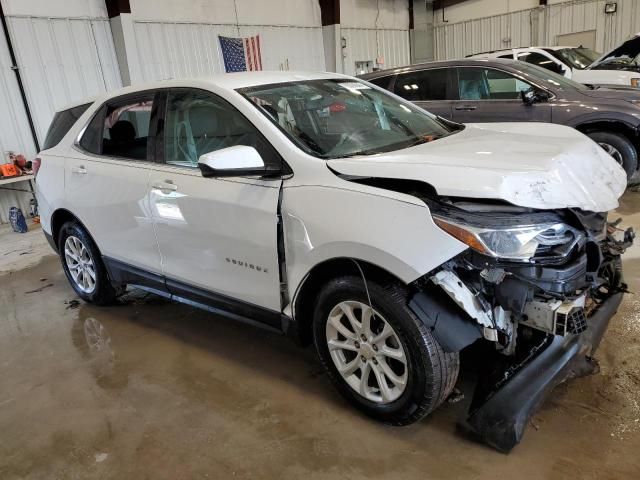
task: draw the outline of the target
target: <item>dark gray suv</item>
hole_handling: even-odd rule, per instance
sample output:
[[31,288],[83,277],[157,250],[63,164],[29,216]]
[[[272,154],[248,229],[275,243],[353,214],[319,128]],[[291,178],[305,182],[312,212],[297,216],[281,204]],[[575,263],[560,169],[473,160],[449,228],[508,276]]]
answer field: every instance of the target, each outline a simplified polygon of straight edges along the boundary
[[628,87],[607,88],[585,86],[542,68],[514,60],[493,59],[489,60],[466,60],[461,60],[429,63],[370,73],[360,77],[390,91],[441,117],[461,123],[530,121],[549,122],[571,126],[586,134],[599,144],[623,166],[629,179],[638,174],[638,154],[640,146],[640,90]]

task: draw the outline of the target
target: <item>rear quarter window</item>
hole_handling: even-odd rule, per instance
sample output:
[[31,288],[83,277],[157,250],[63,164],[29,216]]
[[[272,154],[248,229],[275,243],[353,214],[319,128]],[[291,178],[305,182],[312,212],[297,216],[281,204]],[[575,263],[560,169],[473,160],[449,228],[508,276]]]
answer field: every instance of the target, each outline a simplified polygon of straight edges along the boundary
[[44,150],[51,148],[59,144],[62,139],[69,131],[79,118],[93,103],[88,103],[65,110],[56,113],[52,121],[47,133],[43,147]]

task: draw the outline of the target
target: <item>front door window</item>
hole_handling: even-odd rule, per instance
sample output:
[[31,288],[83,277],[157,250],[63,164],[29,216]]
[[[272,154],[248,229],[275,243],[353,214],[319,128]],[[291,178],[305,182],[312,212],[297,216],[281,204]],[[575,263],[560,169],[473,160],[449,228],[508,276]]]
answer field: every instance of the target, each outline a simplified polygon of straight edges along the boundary
[[511,100],[520,99],[522,91],[529,90],[533,86],[508,73],[498,70],[486,68],[458,68],[458,80],[459,96],[460,100]]

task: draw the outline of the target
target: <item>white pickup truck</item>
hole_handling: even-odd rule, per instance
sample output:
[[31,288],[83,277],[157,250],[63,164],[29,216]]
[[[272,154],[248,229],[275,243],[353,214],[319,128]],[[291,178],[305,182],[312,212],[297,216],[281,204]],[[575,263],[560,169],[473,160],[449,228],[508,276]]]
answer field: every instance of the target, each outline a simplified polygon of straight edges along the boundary
[[580,83],[592,85],[620,85],[634,87],[640,87],[640,65],[637,60],[640,55],[640,32],[604,55],[599,54],[587,48],[562,46],[545,47],[543,46],[507,49],[481,53],[468,56],[472,58],[506,58],[519,60],[537,65],[563,75]]

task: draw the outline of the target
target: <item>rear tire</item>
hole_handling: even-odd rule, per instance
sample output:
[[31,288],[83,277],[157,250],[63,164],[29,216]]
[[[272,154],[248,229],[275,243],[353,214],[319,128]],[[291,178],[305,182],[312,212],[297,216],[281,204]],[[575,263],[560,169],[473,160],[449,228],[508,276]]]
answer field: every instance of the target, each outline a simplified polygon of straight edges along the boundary
[[638,167],[638,153],[636,148],[632,142],[625,136],[620,134],[604,131],[597,131],[586,134],[597,143],[619,163],[625,171],[627,175],[628,184],[635,173]]
[[[331,281],[322,288],[316,303],[313,328],[316,351],[331,380],[340,393],[352,404],[369,416],[392,425],[405,425],[416,422],[436,409],[448,396],[455,386],[459,369],[459,353],[446,353],[421,321],[412,313],[407,304],[407,292],[399,285],[381,285],[372,281],[367,282],[373,310],[371,310],[362,277],[346,276]],[[390,336],[382,340],[385,331]],[[381,386],[380,380],[386,383],[386,388]]]
[[114,287],[108,278],[108,274],[97,246],[88,233],[79,223],[71,221],[64,224],[60,231],[58,239],[58,248],[64,272],[77,295],[85,301],[99,305],[106,305],[112,303],[123,289]]

